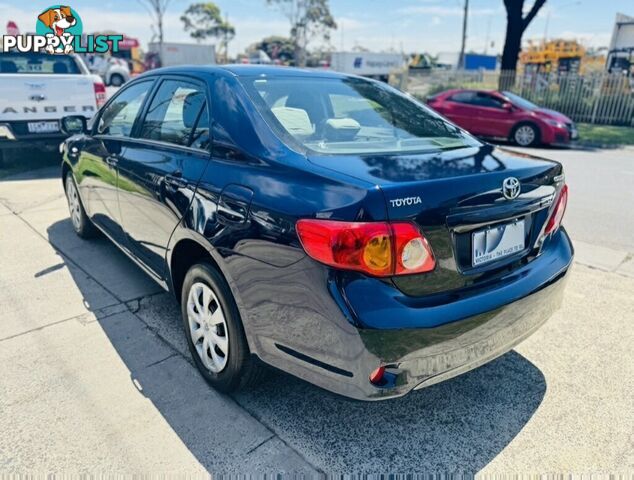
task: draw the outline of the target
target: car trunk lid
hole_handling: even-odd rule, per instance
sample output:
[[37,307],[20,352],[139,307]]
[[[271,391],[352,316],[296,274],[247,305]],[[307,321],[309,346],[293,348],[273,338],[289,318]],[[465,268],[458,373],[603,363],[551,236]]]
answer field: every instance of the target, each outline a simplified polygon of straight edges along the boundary
[[[405,220],[416,223],[429,241],[436,257],[437,267],[432,273],[393,277],[394,283],[408,295],[426,295],[475,287],[528,261],[537,254],[541,245],[541,235],[556,193],[556,185],[562,170],[558,163],[498,149],[486,145],[479,148],[466,148],[429,154],[334,158],[310,158],[313,162],[376,184],[384,192],[388,219],[392,221]],[[503,226],[515,224],[516,237],[523,228],[524,241],[523,248],[496,260],[474,264],[474,233]],[[510,178],[516,178],[521,185],[518,197],[509,201],[503,194],[503,182]]]

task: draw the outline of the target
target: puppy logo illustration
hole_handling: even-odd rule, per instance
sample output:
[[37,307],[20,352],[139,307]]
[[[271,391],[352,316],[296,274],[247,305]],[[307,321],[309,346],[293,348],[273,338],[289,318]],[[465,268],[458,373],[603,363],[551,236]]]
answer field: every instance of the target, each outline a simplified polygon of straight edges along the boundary
[[49,37],[60,37],[59,47],[57,49],[50,44],[46,48],[47,53],[63,53],[68,54],[74,51],[72,39],[76,35],[81,35],[81,21],[75,11],[69,6],[64,6],[60,5],[48,8],[38,16],[38,34],[43,34]]
[[0,52],[16,51],[25,53],[30,52],[46,52],[52,54],[86,53],[104,54],[109,52],[116,53],[120,52],[119,45],[123,40],[123,35],[119,34],[104,35],[100,34],[93,34],[83,35],[83,22],[76,10],[69,6],[56,4],[51,6],[37,15],[35,25],[35,34],[20,34],[16,31],[4,35],[0,34]]

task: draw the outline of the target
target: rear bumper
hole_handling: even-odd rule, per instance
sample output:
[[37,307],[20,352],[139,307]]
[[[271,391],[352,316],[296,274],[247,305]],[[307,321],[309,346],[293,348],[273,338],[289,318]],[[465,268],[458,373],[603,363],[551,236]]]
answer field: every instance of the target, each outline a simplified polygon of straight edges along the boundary
[[[379,400],[402,396],[413,390],[434,384],[473,369],[507,352],[538,329],[560,306],[567,277],[573,258],[573,248],[565,230],[559,229],[541,255],[485,291],[434,305],[424,305],[423,299],[404,296],[392,285],[372,278],[336,285],[330,280],[328,288],[332,300],[338,305],[342,314],[336,319],[332,305],[322,306],[322,321],[304,322],[294,343],[288,327],[275,336],[270,329],[255,342],[256,351],[264,361],[296,375],[330,391],[359,400]],[[380,387],[369,382],[369,374],[380,365],[386,366],[386,384]],[[312,288],[313,296],[319,289]]]
[[30,147],[40,147],[57,148],[66,137],[63,133],[59,132],[43,134],[36,134],[28,133],[26,122],[4,122],[0,121],[0,149],[12,149]]
[[[494,310],[467,318],[457,322],[426,330],[395,332],[380,336],[380,352],[387,357],[394,356],[398,359],[393,362],[386,362],[388,372],[393,375],[385,387],[378,388],[368,383],[371,387],[366,390],[367,400],[389,398],[403,395],[414,389],[420,389],[454,377],[478,367],[506,353],[533,333],[560,307],[566,282],[566,272],[563,272],[538,291],[522,299]],[[376,344],[376,332],[366,332],[361,334],[367,344]]]

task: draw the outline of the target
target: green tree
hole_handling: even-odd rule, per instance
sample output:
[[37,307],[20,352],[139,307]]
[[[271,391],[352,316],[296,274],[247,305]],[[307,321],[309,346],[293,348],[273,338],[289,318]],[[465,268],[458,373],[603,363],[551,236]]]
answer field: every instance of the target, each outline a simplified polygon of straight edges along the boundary
[[279,60],[284,63],[294,62],[295,48],[293,41],[289,37],[275,36],[269,36],[254,44],[247,49],[251,52],[256,52],[260,50],[264,51],[272,60]]
[[199,42],[211,38],[220,38],[221,46],[225,51],[225,56],[228,56],[228,44],[235,36],[235,28],[228,21],[223,19],[221,13],[220,9],[214,2],[203,2],[190,5],[180,18],[183,23],[185,31],[189,33],[192,38]]
[[294,47],[294,54],[295,64],[299,66],[305,66],[306,60],[306,48],[309,41],[313,38],[319,36],[326,40],[330,39],[330,30],[338,28],[330,11],[329,4],[329,0],[266,0],[267,4],[278,6],[288,19],[291,27],[290,33],[290,37]]

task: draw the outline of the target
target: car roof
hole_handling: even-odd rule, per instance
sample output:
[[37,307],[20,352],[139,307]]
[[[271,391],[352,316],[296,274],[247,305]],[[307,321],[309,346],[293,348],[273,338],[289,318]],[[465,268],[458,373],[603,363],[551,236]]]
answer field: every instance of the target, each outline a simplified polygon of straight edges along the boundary
[[204,65],[200,66],[188,65],[169,67],[162,68],[146,72],[147,75],[160,74],[197,74],[206,73],[227,74],[239,77],[268,76],[287,77],[311,76],[316,77],[342,78],[350,76],[340,73],[322,69],[312,69],[278,66],[264,65],[242,64],[230,64],[228,65]]

